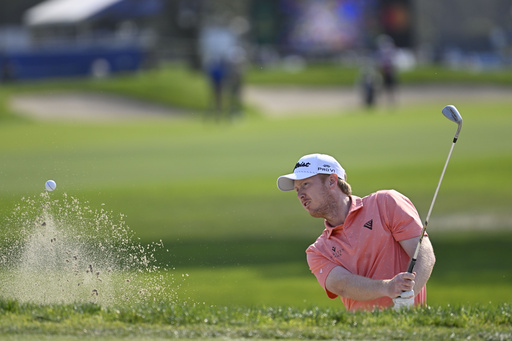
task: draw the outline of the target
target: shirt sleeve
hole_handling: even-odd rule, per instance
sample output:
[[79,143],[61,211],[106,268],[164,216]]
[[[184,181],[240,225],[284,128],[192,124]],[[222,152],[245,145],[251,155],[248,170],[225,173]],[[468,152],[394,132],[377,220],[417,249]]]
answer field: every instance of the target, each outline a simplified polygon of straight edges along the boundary
[[386,226],[388,227],[396,241],[400,241],[418,237],[420,234],[423,226],[417,210],[409,199],[397,191],[392,190],[390,191],[382,191],[379,195],[383,197],[382,200],[379,200],[381,206],[381,212],[387,212],[384,214]]
[[339,296],[327,290],[326,285],[326,279],[330,272],[338,265],[330,261],[325,257],[314,250],[314,246],[310,246],[306,251],[308,264],[311,271],[315,276],[317,280],[322,287],[325,291],[328,297],[333,299]]

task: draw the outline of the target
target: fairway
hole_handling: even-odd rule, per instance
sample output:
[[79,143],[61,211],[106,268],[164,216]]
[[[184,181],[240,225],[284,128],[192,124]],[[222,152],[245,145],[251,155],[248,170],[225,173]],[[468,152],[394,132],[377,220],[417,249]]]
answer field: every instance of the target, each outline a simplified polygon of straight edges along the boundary
[[[512,273],[510,244],[512,240],[510,204],[512,200],[512,135],[511,99],[490,102],[469,98],[462,103],[426,103],[377,109],[371,112],[359,108],[348,114],[321,113],[298,117],[274,118],[255,116],[221,124],[195,119],[172,119],[73,124],[58,122],[15,121],[0,124],[0,196],[1,232],[4,236],[9,226],[5,221],[24,198],[37,197],[43,192],[45,180],[56,180],[58,190],[49,193],[51,200],[63,200],[65,194],[79,199],[80,206],[106,210],[122,218],[141,244],[163,241],[164,247],[155,252],[158,265],[166,268],[169,281],[174,285],[172,296],[180,303],[220,307],[282,306],[303,309],[314,307],[344,311],[340,301],[328,299],[307,268],[304,250],[322,231],[322,222],[309,217],[299,204],[294,194],[280,192],[276,186],[276,177],[290,171],[300,155],[317,152],[330,154],[338,159],[346,171],[355,195],[363,196],[380,189],[395,189],[408,195],[424,219],[457,126],[442,116],[441,109],[447,104],[456,105],[464,119],[464,126],[447,171],[429,223],[428,231],[438,260],[428,287],[428,303],[435,308],[468,304],[503,304],[512,301]],[[147,338],[157,341],[158,335]]]

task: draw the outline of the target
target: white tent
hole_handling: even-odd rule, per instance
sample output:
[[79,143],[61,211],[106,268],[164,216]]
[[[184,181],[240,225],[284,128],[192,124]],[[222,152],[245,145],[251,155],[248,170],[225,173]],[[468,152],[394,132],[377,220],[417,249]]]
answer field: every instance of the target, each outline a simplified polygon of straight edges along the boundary
[[47,0],[29,9],[25,14],[25,24],[29,26],[33,26],[59,24],[71,24],[81,22],[101,11],[123,0]]

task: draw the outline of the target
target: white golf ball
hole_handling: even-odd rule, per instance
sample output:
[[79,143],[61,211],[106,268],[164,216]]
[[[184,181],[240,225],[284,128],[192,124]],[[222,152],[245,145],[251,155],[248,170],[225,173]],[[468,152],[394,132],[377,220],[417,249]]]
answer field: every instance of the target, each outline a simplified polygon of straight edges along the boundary
[[49,191],[51,191],[55,190],[57,185],[56,186],[56,182],[52,180],[47,180],[49,181],[46,181],[45,185],[45,189]]

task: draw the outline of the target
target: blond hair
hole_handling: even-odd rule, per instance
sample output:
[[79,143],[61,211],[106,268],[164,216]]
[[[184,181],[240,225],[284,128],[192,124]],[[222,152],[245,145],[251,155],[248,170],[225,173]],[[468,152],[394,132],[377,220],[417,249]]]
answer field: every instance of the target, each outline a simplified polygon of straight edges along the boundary
[[[337,181],[338,186],[344,194],[348,195],[348,196],[352,195],[352,190],[350,184],[343,179],[342,179],[338,177],[338,183]],[[330,175],[331,174],[319,174],[322,178],[325,181]]]

